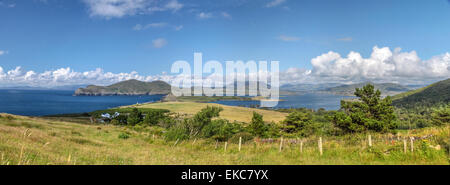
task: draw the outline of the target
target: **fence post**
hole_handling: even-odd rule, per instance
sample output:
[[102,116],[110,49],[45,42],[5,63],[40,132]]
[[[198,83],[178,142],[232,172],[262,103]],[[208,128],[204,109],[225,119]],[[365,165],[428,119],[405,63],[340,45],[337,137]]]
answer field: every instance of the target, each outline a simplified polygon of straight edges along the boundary
[[322,142],[322,137],[320,137],[319,140],[318,144],[319,150],[320,155],[322,156],[323,155]]
[[370,134],[368,136],[368,141],[369,147],[372,147],[372,138]]
[[283,143],[283,137],[281,137],[279,149],[279,153],[280,152],[282,151]]
[[225,142],[224,150],[226,153],[227,147],[228,142]]
[[179,141],[179,137],[174,144],[173,146],[176,146]]
[[410,146],[411,144],[410,148],[412,154],[414,151],[414,138],[412,137],[410,137]]
[[303,140],[301,140],[300,143],[300,153],[303,153]]
[[240,136],[239,141],[239,151],[241,151],[241,150],[242,136],[241,138]]
[[155,139],[155,135],[153,133],[152,138],[153,141]]
[[408,152],[407,151],[407,143],[405,138],[403,138],[404,149],[404,153]]
[[193,146],[196,142],[197,138],[195,138],[192,144]]
[[216,140],[215,147],[216,150],[218,146],[218,140]]

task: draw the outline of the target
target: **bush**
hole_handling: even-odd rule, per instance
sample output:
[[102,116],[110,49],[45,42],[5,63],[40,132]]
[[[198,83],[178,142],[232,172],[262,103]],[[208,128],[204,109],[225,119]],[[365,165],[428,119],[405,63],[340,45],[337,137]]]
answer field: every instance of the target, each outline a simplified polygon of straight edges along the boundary
[[165,111],[159,110],[150,110],[152,111],[147,111],[145,116],[144,121],[143,119],[144,124],[153,125],[155,125],[159,123],[160,121],[165,119],[166,118],[165,113]]
[[127,125],[128,116],[124,115],[120,114],[122,115],[120,115],[116,117],[111,120],[111,124],[118,125]]
[[441,126],[450,123],[450,104],[445,106],[434,110],[432,114],[433,122],[434,125]]
[[133,109],[129,116],[128,115],[127,124],[133,126],[140,123],[142,120],[142,114],[137,108],[133,108]]
[[118,137],[120,139],[126,139],[130,138],[130,135],[127,133],[123,132],[119,134]]
[[189,131],[189,136],[191,137],[195,137],[199,134],[200,134],[203,128],[211,123],[212,118],[218,117],[220,112],[224,109],[220,107],[213,107],[207,106],[207,107],[203,109],[199,112],[193,116],[194,117],[185,121],[188,129]]
[[215,140],[221,141],[225,141],[229,139],[232,135],[240,131],[241,129],[240,125],[236,123],[231,123],[227,120],[220,119],[218,120],[214,120],[203,128],[201,133],[201,137],[207,138],[211,138]]
[[283,128],[284,131],[289,134],[294,135],[298,134],[302,136],[309,136],[316,133],[319,129],[319,124],[312,121],[312,117],[311,113],[307,112],[300,112],[296,111],[289,114],[283,122],[284,125]]
[[189,139],[190,133],[186,123],[188,120],[187,118],[186,120],[178,122],[173,126],[169,128],[165,134],[165,136],[166,140],[170,141],[177,140],[177,139],[184,140]]

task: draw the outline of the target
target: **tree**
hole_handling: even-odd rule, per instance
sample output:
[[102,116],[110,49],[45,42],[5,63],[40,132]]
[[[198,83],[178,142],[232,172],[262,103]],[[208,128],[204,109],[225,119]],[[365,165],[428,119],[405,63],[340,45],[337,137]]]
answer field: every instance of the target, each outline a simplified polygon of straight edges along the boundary
[[434,111],[432,114],[433,124],[439,126],[441,126],[445,124],[450,124],[450,104],[445,106],[434,110]]
[[263,137],[264,136],[266,131],[267,131],[267,128],[263,120],[263,116],[262,115],[255,112],[253,112],[253,116],[251,122],[249,126],[250,130],[251,133],[255,136]]
[[357,88],[355,94],[360,99],[355,101],[349,101],[341,100],[341,109],[344,112],[339,112],[334,115],[333,119],[333,123],[339,128],[346,133],[353,132],[375,131],[378,132],[388,132],[397,127],[397,120],[394,111],[394,107],[390,104],[393,104],[389,96],[381,100],[381,92],[378,90],[374,91],[374,85],[368,84],[361,89]]
[[128,117],[127,122],[128,125],[132,125],[133,126],[140,123],[142,120],[142,114],[137,108],[133,108],[132,111]]
[[164,119],[165,117],[164,112],[159,110],[151,110],[147,112],[146,113],[146,114],[143,121],[146,124],[150,125],[154,125],[158,124],[159,121]]
[[312,134],[316,132],[318,128],[317,124],[316,124],[312,121],[312,117],[311,113],[307,112],[302,112],[297,111],[290,113],[283,122],[283,130],[287,133],[293,134],[294,133],[298,133],[303,136],[311,135]]
[[189,131],[189,135],[190,137],[194,137],[198,135],[205,126],[211,124],[212,118],[217,117],[218,117],[220,112],[223,111],[223,107],[217,107],[207,106],[207,107],[201,110],[201,111],[194,115],[194,117],[188,120],[187,119],[187,124]]

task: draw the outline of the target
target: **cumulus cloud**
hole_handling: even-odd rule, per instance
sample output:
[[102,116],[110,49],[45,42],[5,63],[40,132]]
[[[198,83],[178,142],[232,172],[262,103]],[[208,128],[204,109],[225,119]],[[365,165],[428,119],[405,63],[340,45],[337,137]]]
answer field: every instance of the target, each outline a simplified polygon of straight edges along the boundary
[[331,51],[316,57],[311,60],[311,63],[313,67],[311,74],[317,79],[324,81],[365,81],[369,80],[376,81],[397,82],[402,83],[416,81],[414,82],[432,80],[446,78],[450,78],[450,72],[449,68],[450,64],[450,53],[446,53],[438,56],[435,56],[428,60],[421,60],[415,51],[407,52],[402,52],[400,48],[397,48],[392,51],[387,47],[380,48],[375,46],[370,57],[368,58],[363,58],[360,53],[352,51],[346,57],[342,57],[340,54]]
[[5,72],[3,68],[0,65],[0,87],[17,86],[51,87],[70,85],[90,84],[103,85],[107,85],[118,82],[126,80],[135,79],[143,81],[151,81],[160,80],[170,82],[173,77],[165,74],[151,76],[147,76],[139,75],[137,72],[133,71],[129,73],[118,73],[104,72],[103,69],[98,68],[94,70],[90,71],[81,72],[77,72],[68,67],[66,68],[62,68],[51,71],[46,71],[41,73],[37,73],[31,70],[29,71],[24,71],[22,67],[17,67],[14,69]]
[[8,53],[7,51],[0,50],[0,56]]
[[[169,1],[169,2],[165,1],[147,0],[83,0],[86,5],[87,5],[89,10],[90,16],[95,17],[102,17],[107,19],[114,18],[120,18],[125,16],[129,16],[133,15],[150,13],[160,11],[171,11],[175,12],[181,9],[184,6],[176,0]],[[166,4],[162,4],[163,2],[167,2]]]
[[282,4],[287,0],[274,0],[266,4],[267,9],[268,8],[273,7],[279,6],[278,5]]
[[159,38],[152,41],[152,43],[154,48],[160,48],[164,47],[168,43],[166,39],[162,38]]
[[[380,48],[375,45],[370,57],[364,58],[359,52],[351,51],[345,58],[338,53],[331,51],[316,57],[311,60],[312,69],[303,69],[293,67],[279,73],[280,81],[281,84],[294,83],[306,83],[310,84],[327,83],[354,83],[370,81],[375,82],[387,82],[405,84],[427,84],[439,80],[450,78],[450,53],[446,53],[432,57],[427,60],[420,59],[415,51],[406,52],[402,52],[400,48],[392,50],[387,47]],[[91,71],[77,72],[68,67],[38,73],[32,70],[26,71],[20,66],[8,71],[0,66],[0,86],[19,86],[23,85],[47,87],[54,86],[88,84],[107,85],[125,80],[134,79],[145,81],[163,80],[169,83],[175,78],[175,74],[163,74],[152,76],[143,76],[134,71],[129,73],[116,73],[106,72],[99,68]],[[165,39],[161,38],[154,41],[154,47],[162,47],[168,43]],[[238,79],[246,79],[242,74],[238,74]]]

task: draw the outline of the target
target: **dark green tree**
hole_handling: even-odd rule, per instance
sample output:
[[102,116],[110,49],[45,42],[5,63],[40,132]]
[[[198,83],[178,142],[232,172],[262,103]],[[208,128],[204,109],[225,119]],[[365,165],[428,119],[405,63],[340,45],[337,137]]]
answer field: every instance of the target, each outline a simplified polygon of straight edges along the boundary
[[435,125],[440,126],[447,124],[450,124],[450,104],[436,109],[435,109],[433,113],[432,114],[432,118],[433,122],[431,122]]
[[141,111],[138,110],[140,109],[134,108],[133,108],[129,116],[128,115],[127,123],[128,125],[132,125],[133,126],[140,123],[142,120],[142,115]]
[[315,133],[318,129],[318,124],[314,123],[312,120],[312,116],[310,112],[302,112],[297,111],[290,113],[283,122],[283,130],[287,133],[288,133],[292,134],[297,133],[303,136],[307,136]]
[[341,110],[344,112],[337,112],[333,118],[333,123],[339,128],[346,133],[353,132],[375,131],[376,132],[387,132],[392,130],[397,127],[397,121],[392,104],[391,98],[389,96],[383,99],[381,97],[381,92],[378,90],[375,91],[374,86],[370,84],[368,84],[361,89],[357,88],[355,94],[360,99],[351,101],[345,100],[341,100]]
[[207,107],[203,109],[192,117],[191,119],[187,120],[187,124],[189,131],[189,136],[192,137],[196,137],[201,131],[205,126],[211,124],[212,118],[219,117],[219,113],[224,110],[223,109],[222,107],[217,107],[207,106]]
[[143,121],[145,125],[146,124],[151,125],[155,125],[159,123],[159,121],[163,120],[166,117],[163,111],[156,110],[153,110],[146,112],[146,114]]
[[265,134],[267,130],[267,128],[263,120],[263,116],[262,115],[255,112],[253,112],[253,116],[251,122],[249,126],[250,132],[255,136],[263,137]]

